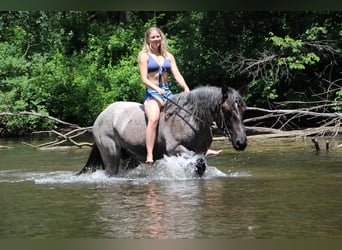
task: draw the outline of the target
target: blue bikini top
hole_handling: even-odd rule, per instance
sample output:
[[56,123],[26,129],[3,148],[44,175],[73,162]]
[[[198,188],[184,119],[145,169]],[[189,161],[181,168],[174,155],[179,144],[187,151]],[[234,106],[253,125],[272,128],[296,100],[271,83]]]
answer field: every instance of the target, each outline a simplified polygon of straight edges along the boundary
[[157,62],[152,55],[149,55],[147,65],[148,73],[156,71],[158,71],[158,73],[159,83],[160,83],[162,75],[162,73],[166,71],[169,72],[171,69],[171,63],[169,59],[168,58],[164,58],[164,60],[163,65],[160,66]]

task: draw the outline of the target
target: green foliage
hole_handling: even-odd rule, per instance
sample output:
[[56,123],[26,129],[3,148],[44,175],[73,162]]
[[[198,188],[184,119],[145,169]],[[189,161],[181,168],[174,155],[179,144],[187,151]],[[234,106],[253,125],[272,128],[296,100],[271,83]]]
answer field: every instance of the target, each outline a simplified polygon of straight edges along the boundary
[[[281,87],[287,85],[290,78],[296,74],[305,70],[307,66],[313,65],[319,62],[321,58],[316,54],[315,48],[311,48],[307,46],[305,41],[301,39],[295,39],[286,34],[284,37],[276,36],[273,32],[269,32],[269,36],[265,38],[266,43],[270,42],[273,47],[273,58],[263,70],[259,72],[260,77],[253,80],[249,85],[252,91],[259,94],[257,95],[268,100],[274,100],[280,97],[279,90],[284,89]],[[312,39],[313,39],[318,32],[323,32],[322,29],[314,29],[312,28],[304,33]],[[286,91],[282,93],[282,97],[286,97]]]
[[[270,37],[266,37],[266,41],[271,41],[274,46],[279,48],[281,53],[276,63],[280,66],[288,66],[290,70],[304,70],[306,65],[311,65],[317,62],[321,59],[313,52],[305,52],[304,47],[305,43],[300,39],[293,39],[287,35],[283,38],[277,36],[270,31]],[[307,31],[306,34],[313,34]],[[310,40],[314,37],[310,35]]]
[[[260,79],[256,79],[251,82],[249,86],[253,91],[259,93],[259,95],[265,98],[265,99],[272,100],[277,98],[278,96],[278,94],[276,92],[276,88],[274,88],[274,82],[272,81],[265,81]],[[257,104],[259,105],[263,105],[261,104],[263,103],[258,101]],[[249,98],[251,97],[250,95]]]
[[[89,18],[90,13],[84,12],[72,14],[68,12],[24,12],[15,12],[15,16],[28,22],[21,24],[9,12],[0,17],[9,24],[1,28],[6,31],[7,37],[2,36],[2,40],[15,40],[14,44],[6,41],[0,42],[0,89],[1,112],[15,112],[29,110],[51,115],[63,120],[84,125],[91,125],[98,114],[108,105],[117,100],[142,101],[144,90],[139,77],[136,58],[138,51],[142,44],[142,32],[138,38],[136,30],[128,31],[132,28],[116,23],[104,25],[96,21],[85,23],[81,21]],[[1,127],[5,128],[5,134],[18,134],[27,132],[37,129],[51,129],[52,123],[33,116],[13,117],[6,116],[1,119]],[[70,24],[75,24],[87,26],[88,30],[80,28],[80,26],[71,27]],[[104,13],[95,13],[94,16],[99,17]],[[82,31],[86,32],[77,37],[74,36]],[[36,40],[40,42],[33,45]],[[38,29],[31,29],[38,26]]]
[[[20,53],[20,48],[18,48],[18,44],[11,44],[4,42],[0,44],[0,96],[0,112],[9,112],[14,113],[19,111],[34,110],[41,113],[46,113],[45,106],[40,104],[40,95],[38,95],[40,89],[36,86],[31,84],[29,77],[28,78],[30,65]],[[4,129],[6,134],[13,135],[30,132],[35,129],[45,129],[53,124],[49,121],[43,121],[41,118],[33,116],[17,117],[8,116],[3,118],[0,120],[0,124]]]
[[307,29],[305,33],[307,40],[312,41],[319,40],[322,35],[325,36],[328,32],[328,31],[327,27],[319,26],[317,24],[311,27],[312,28]]

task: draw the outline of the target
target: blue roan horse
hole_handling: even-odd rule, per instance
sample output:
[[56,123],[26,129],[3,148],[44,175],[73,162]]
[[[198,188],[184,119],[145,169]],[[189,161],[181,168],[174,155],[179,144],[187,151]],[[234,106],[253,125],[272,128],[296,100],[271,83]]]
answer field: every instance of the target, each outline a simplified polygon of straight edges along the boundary
[[[210,146],[212,141],[211,125],[214,121],[229,139],[236,150],[244,150],[247,145],[247,139],[243,122],[243,116],[246,106],[239,93],[235,90],[229,87],[222,88],[206,86],[197,88],[187,93],[182,93],[174,95],[168,100],[162,108],[153,155],[155,160],[161,159],[165,155],[177,155],[189,151],[199,155],[204,155]],[[107,107],[96,119],[93,126],[94,143],[88,161],[78,174],[99,169],[104,169],[109,176],[118,175],[138,166],[146,158],[145,133],[147,122],[143,105],[135,102],[115,102]],[[199,176],[202,176],[206,168],[204,159],[200,158],[195,163],[195,170]]]

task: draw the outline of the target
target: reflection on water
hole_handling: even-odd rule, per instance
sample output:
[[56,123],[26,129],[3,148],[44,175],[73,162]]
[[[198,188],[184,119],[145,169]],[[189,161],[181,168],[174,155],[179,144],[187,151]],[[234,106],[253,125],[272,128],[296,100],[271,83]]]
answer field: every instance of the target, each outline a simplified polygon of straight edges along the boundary
[[336,149],[316,154],[312,149],[312,145],[304,141],[277,140],[252,141],[245,152],[235,152],[224,142],[217,142],[212,146],[225,149],[222,155],[207,159],[209,166],[203,178],[196,177],[188,166],[194,156],[166,158],[153,167],[142,165],[125,176],[110,178],[101,171],[80,176],[75,175],[87,158],[89,150],[71,150],[43,151],[33,150],[13,141],[0,142],[15,147],[10,150],[0,150],[0,238],[230,238],[341,238],[342,234],[342,161],[341,150]]
[[[194,211],[201,209],[199,200],[195,198],[199,195],[195,185],[186,185],[186,183],[163,185],[159,183],[150,183],[152,184],[136,188],[126,186],[127,190],[121,190],[120,197],[127,197],[120,200],[115,199],[117,193],[111,195],[107,193],[105,199],[107,201],[96,214],[97,219],[102,222],[109,221],[111,222],[104,231],[104,237],[115,238],[191,238],[196,236],[192,231],[197,229],[197,222],[193,219]],[[136,196],[136,200],[131,198]]]

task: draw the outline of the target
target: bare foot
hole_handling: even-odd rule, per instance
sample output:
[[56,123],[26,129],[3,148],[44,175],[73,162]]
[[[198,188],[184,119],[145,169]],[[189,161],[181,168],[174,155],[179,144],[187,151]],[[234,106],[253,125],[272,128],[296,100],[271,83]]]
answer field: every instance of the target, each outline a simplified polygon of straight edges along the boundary
[[147,160],[146,159],[145,164],[149,165],[153,165],[154,161],[153,163],[153,160]]
[[205,155],[206,156],[216,156],[220,154],[223,150],[216,150],[208,149]]

